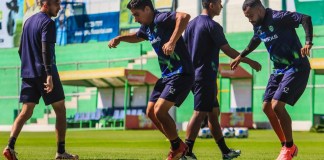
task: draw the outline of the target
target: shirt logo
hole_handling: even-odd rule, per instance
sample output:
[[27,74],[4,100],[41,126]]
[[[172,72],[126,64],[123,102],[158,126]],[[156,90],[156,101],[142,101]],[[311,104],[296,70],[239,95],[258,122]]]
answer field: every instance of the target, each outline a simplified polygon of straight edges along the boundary
[[263,38],[260,39],[264,42],[269,42],[274,40],[278,38],[279,38],[277,34],[275,34],[275,35]]
[[162,40],[161,39],[160,37],[157,37],[155,38],[150,41],[152,45]]
[[270,32],[273,32],[274,31],[274,27],[272,26],[270,26],[268,27]]
[[175,90],[172,86],[169,90],[169,93],[174,94],[174,93],[176,90],[176,88]]
[[288,87],[284,87],[283,91],[284,93],[288,93],[289,92],[289,88]]

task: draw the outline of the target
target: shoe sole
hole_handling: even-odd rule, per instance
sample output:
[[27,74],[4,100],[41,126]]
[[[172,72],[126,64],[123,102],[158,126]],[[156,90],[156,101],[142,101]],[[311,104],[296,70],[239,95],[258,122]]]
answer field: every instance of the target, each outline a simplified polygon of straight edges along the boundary
[[292,156],[293,157],[297,157],[298,151],[297,145],[296,148]]

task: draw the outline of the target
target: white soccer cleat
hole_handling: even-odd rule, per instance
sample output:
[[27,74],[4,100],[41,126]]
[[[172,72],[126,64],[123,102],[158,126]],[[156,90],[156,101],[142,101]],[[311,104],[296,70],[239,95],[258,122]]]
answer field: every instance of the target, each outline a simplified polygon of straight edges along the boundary
[[66,152],[62,153],[64,154],[56,153],[55,159],[58,160],[63,160],[61,159],[65,160],[67,159],[70,160],[79,160],[79,156],[77,155],[73,155]]

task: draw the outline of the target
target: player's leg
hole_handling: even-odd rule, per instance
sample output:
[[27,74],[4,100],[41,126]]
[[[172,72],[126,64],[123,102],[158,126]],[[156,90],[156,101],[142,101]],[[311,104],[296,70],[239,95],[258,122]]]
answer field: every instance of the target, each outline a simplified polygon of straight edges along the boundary
[[[214,107],[212,111],[208,113],[208,125],[211,131],[211,133],[214,139],[222,153],[223,157],[223,159],[232,159],[237,157],[240,156],[241,152],[240,150],[236,150],[228,148],[228,146],[227,146],[221,130],[221,127],[218,119],[219,119],[220,112],[219,107]],[[216,103],[218,104],[218,102]],[[220,105],[216,105],[218,106]]]
[[272,107],[272,106],[271,102],[275,94],[279,87],[279,85],[283,77],[283,75],[279,75],[271,74],[266,88],[264,96],[263,103],[262,108],[263,106],[263,111],[266,115],[267,116],[272,127],[275,132],[281,143],[281,146],[283,146],[286,140],[281,126],[279,122],[279,120],[274,111]]
[[285,107],[286,103],[292,106],[296,103],[303,93],[307,85],[307,83],[309,75],[310,70],[303,70],[305,71],[293,72],[285,73],[275,94],[272,101],[271,100],[272,106],[272,107],[278,118],[282,129],[286,139],[285,146],[283,147],[278,159],[290,159],[297,155],[298,151],[298,149],[296,145],[295,145],[293,141],[292,128],[292,123],[291,118],[287,111]]
[[266,115],[267,116],[272,127],[280,141],[283,147],[286,141],[286,139],[281,126],[279,122],[279,120],[276,114],[272,108],[271,102],[263,102],[263,111]]
[[154,108],[155,102],[149,102],[147,106],[146,113],[146,114],[151,120],[154,124],[159,130],[159,131],[165,135],[166,136],[165,132],[162,127],[160,123],[156,117],[154,112]]
[[[65,146],[66,126],[67,128],[66,120],[66,116],[65,97],[62,85],[57,72],[53,72],[52,74],[53,86],[54,86],[52,92],[49,93],[43,92],[42,96],[45,103],[47,105],[51,104],[52,107],[56,115],[56,122],[55,127],[56,131],[57,147],[56,159],[78,159],[78,155],[74,155],[70,154],[65,151]],[[44,81],[46,77],[43,77],[42,81]],[[43,88],[43,85],[39,86]]]
[[41,96],[37,86],[38,81],[34,78],[23,78],[22,80],[20,96],[20,102],[23,103],[22,109],[17,118],[15,119],[10,136],[8,146],[4,149],[3,153],[7,159],[11,160],[12,159],[17,159],[16,154],[14,150],[16,139],[17,139],[22,128],[25,123],[32,115],[36,104],[38,104],[40,97]]
[[174,75],[174,76],[163,79],[163,82],[165,85],[161,94],[154,107],[154,111],[157,118],[171,143],[171,150],[167,158],[171,160],[178,159],[183,156],[184,156],[188,149],[187,145],[179,138],[176,129],[176,125],[169,113],[170,108],[173,106],[180,106],[185,99],[189,93],[193,83],[193,76],[187,75]]
[[186,139],[185,141],[189,148],[187,155],[187,156],[191,156],[192,155],[192,151],[193,149],[194,143],[199,132],[202,121],[203,122],[207,115],[207,112],[198,111],[194,111],[194,112],[187,126],[186,135]]
[[154,111],[154,107],[160,96],[165,86],[166,85],[162,82],[163,80],[161,77],[156,83],[150,96],[150,98],[147,107],[146,111],[146,115],[151,119],[154,124],[159,130],[159,131],[167,137],[167,136],[161,125],[161,124],[157,118]]
[[21,131],[23,126],[28,119],[30,119],[33,113],[34,108],[36,104],[34,103],[24,103],[22,107],[22,109],[18,116],[15,120],[13,125],[12,128],[8,144],[6,148],[4,149],[3,154],[8,160],[16,160],[17,158],[17,154],[14,149],[15,149],[15,143]]

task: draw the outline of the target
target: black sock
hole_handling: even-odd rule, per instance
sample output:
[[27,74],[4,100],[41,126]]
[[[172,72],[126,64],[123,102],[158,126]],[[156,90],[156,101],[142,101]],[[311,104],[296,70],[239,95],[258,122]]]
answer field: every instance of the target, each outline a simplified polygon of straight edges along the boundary
[[226,154],[230,152],[230,150],[227,146],[225,142],[225,140],[223,136],[222,138],[217,141],[217,143],[222,153],[222,154]]
[[282,147],[285,146],[285,142],[281,142],[281,145]]
[[58,142],[57,145],[57,152],[61,154],[63,154],[65,151],[65,141],[61,142]]
[[16,138],[14,137],[10,137],[8,142],[8,146],[12,149],[14,149],[15,144],[16,140]]
[[195,141],[188,139],[186,139],[185,142],[187,144],[188,148],[187,156],[188,154],[189,156],[192,155],[192,151]]
[[175,139],[170,141],[172,150],[175,150],[179,148],[181,139],[178,137]]
[[293,141],[289,142],[286,142],[285,145],[287,148],[291,148],[293,145]]

